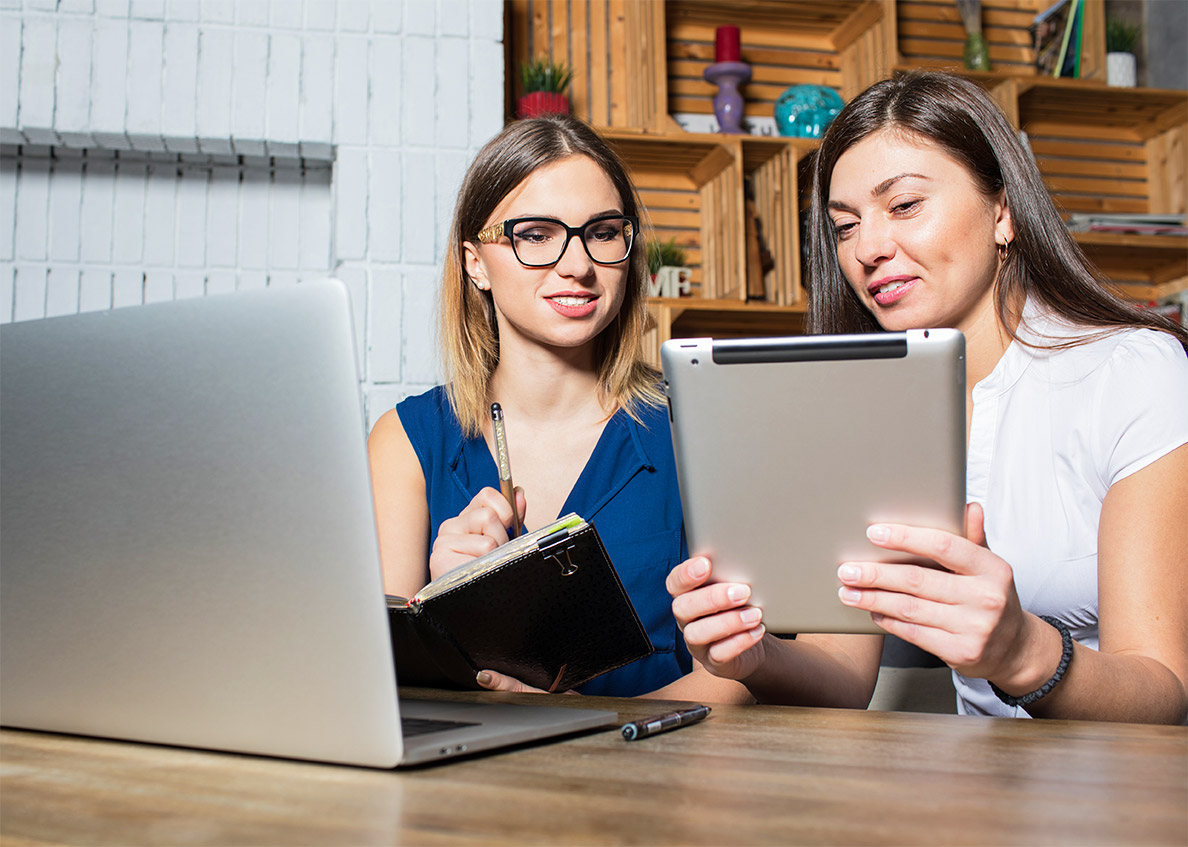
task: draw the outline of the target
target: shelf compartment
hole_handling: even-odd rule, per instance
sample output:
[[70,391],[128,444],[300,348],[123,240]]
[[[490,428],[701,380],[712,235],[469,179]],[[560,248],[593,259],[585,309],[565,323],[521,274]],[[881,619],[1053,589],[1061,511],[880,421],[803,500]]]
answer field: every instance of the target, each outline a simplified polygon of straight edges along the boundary
[[[961,69],[965,32],[959,12],[952,0],[907,0],[896,4],[896,22],[899,52],[904,63],[918,67]],[[1036,15],[1049,7],[1054,0],[984,0],[982,7],[983,35],[988,45],[991,67],[995,72],[1021,76],[1036,76],[1035,53],[1029,29]],[[1081,68],[1081,79],[1104,79],[1104,12],[1101,2],[1084,4]]]
[[1188,237],[1089,232],[1077,232],[1072,235],[1095,266],[1127,295],[1140,300],[1160,299],[1182,290],[1181,284],[1188,279]]
[[712,298],[745,298],[745,268],[740,240],[743,226],[739,141],[728,136],[689,134],[671,137],[606,130],[605,138],[627,164],[644,206],[644,219],[650,223],[652,236],[662,242],[673,238],[686,252],[694,296]]
[[1056,203],[1066,212],[1131,213],[1185,213],[1188,177],[1184,169],[1188,116],[1188,93],[1147,89],[1120,89],[1068,81],[1035,79],[1018,83],[1017,117],[1020,127],[1025,130],[1040,170]]
[[742,145],[744,177],[750,181],[754,194],[755,207],[763,236],[775,264],[763,277],[764,303],[786,307],[804,302],[805,295],[801,285],[801,232],[799,211],[801,191],[800,171],[804,157],[816,149],[817,141],[812,139],[745,138]]
[[776,99],[792,84],[821,84],[836,89],[847,100],[879,77],[894,59],[893,19],[884,0],[835,0],[812,3],[790,3],[785,0],[726,0],[722,2],[699,0],[670,0],[665,4],[667,48],[667,88],[669,113],[712,113],[716,86],[704,80],[704,69],[714,61],[715,27],[727,22],[740,27],[741,59],[752,66],[752,80],[741,87],[746,115],[771,117]]
[[665,3],[628,0],[508,0],[508,91],[512,107],[523,92],[518,70],[522,62],[541,57],[568,63],[574,73],[570,91],[572,113],[599,127],[648,128],[655,130],[676,128],[667,115],[666,75],[663,67]]

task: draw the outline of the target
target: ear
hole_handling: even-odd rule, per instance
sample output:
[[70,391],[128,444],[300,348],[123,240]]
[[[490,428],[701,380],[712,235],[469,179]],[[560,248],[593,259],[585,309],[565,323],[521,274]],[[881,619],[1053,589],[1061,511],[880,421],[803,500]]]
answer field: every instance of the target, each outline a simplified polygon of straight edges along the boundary
[[476,288],[485,291],[490,289],[490,284],[483,261],[479,253],[477,245],[471,242],[463,242],[465,272]]
[[1010,208],[1006,199],[1005,191],[1002,191],[994,207],[996,216],[995,227],[995,240],[998,245],[1007,245],[1014,241],[1015,233]]

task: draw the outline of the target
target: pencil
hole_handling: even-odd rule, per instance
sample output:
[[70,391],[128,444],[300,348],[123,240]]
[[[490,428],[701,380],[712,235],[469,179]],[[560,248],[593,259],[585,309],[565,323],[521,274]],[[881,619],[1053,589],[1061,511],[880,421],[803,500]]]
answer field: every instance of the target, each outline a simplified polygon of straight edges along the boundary
[[503,414],[499,403],[491,403],[491,413],[501,491],[512,507],[513,520],[508,532],[513,539],[518,536],[520,532],[519,522],[507,446]]

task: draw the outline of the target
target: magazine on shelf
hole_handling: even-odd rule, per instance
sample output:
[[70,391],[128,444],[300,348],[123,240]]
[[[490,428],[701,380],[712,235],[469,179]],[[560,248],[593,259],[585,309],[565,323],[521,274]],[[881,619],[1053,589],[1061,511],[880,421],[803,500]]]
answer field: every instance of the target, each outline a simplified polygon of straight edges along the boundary
[[1078,213],[1070,216],[1067,221],[1068,230],[1075,232],[1107,232],[1181,236],[1188,235],[1188,220],[1184,214],[1117,213],[1111,214],[1102,213],[1092,214]]

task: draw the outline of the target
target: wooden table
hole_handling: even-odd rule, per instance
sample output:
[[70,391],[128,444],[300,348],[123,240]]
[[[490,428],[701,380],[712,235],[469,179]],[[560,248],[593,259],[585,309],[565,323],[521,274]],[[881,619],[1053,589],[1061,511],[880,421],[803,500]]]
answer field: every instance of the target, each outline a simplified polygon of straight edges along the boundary
[[[0,732],[0,845],[65,844],[428,844],[1179,844],[1188,844],[1188,728],[775,707],[717,706],[706,722],[628,744],[613,730],[419,769],[380,771],[8,730]],[[553,695],[550,703],[617,709],[625,721],[684,704]],[[462,699],[539,702],[540,695],[467,694]]]

